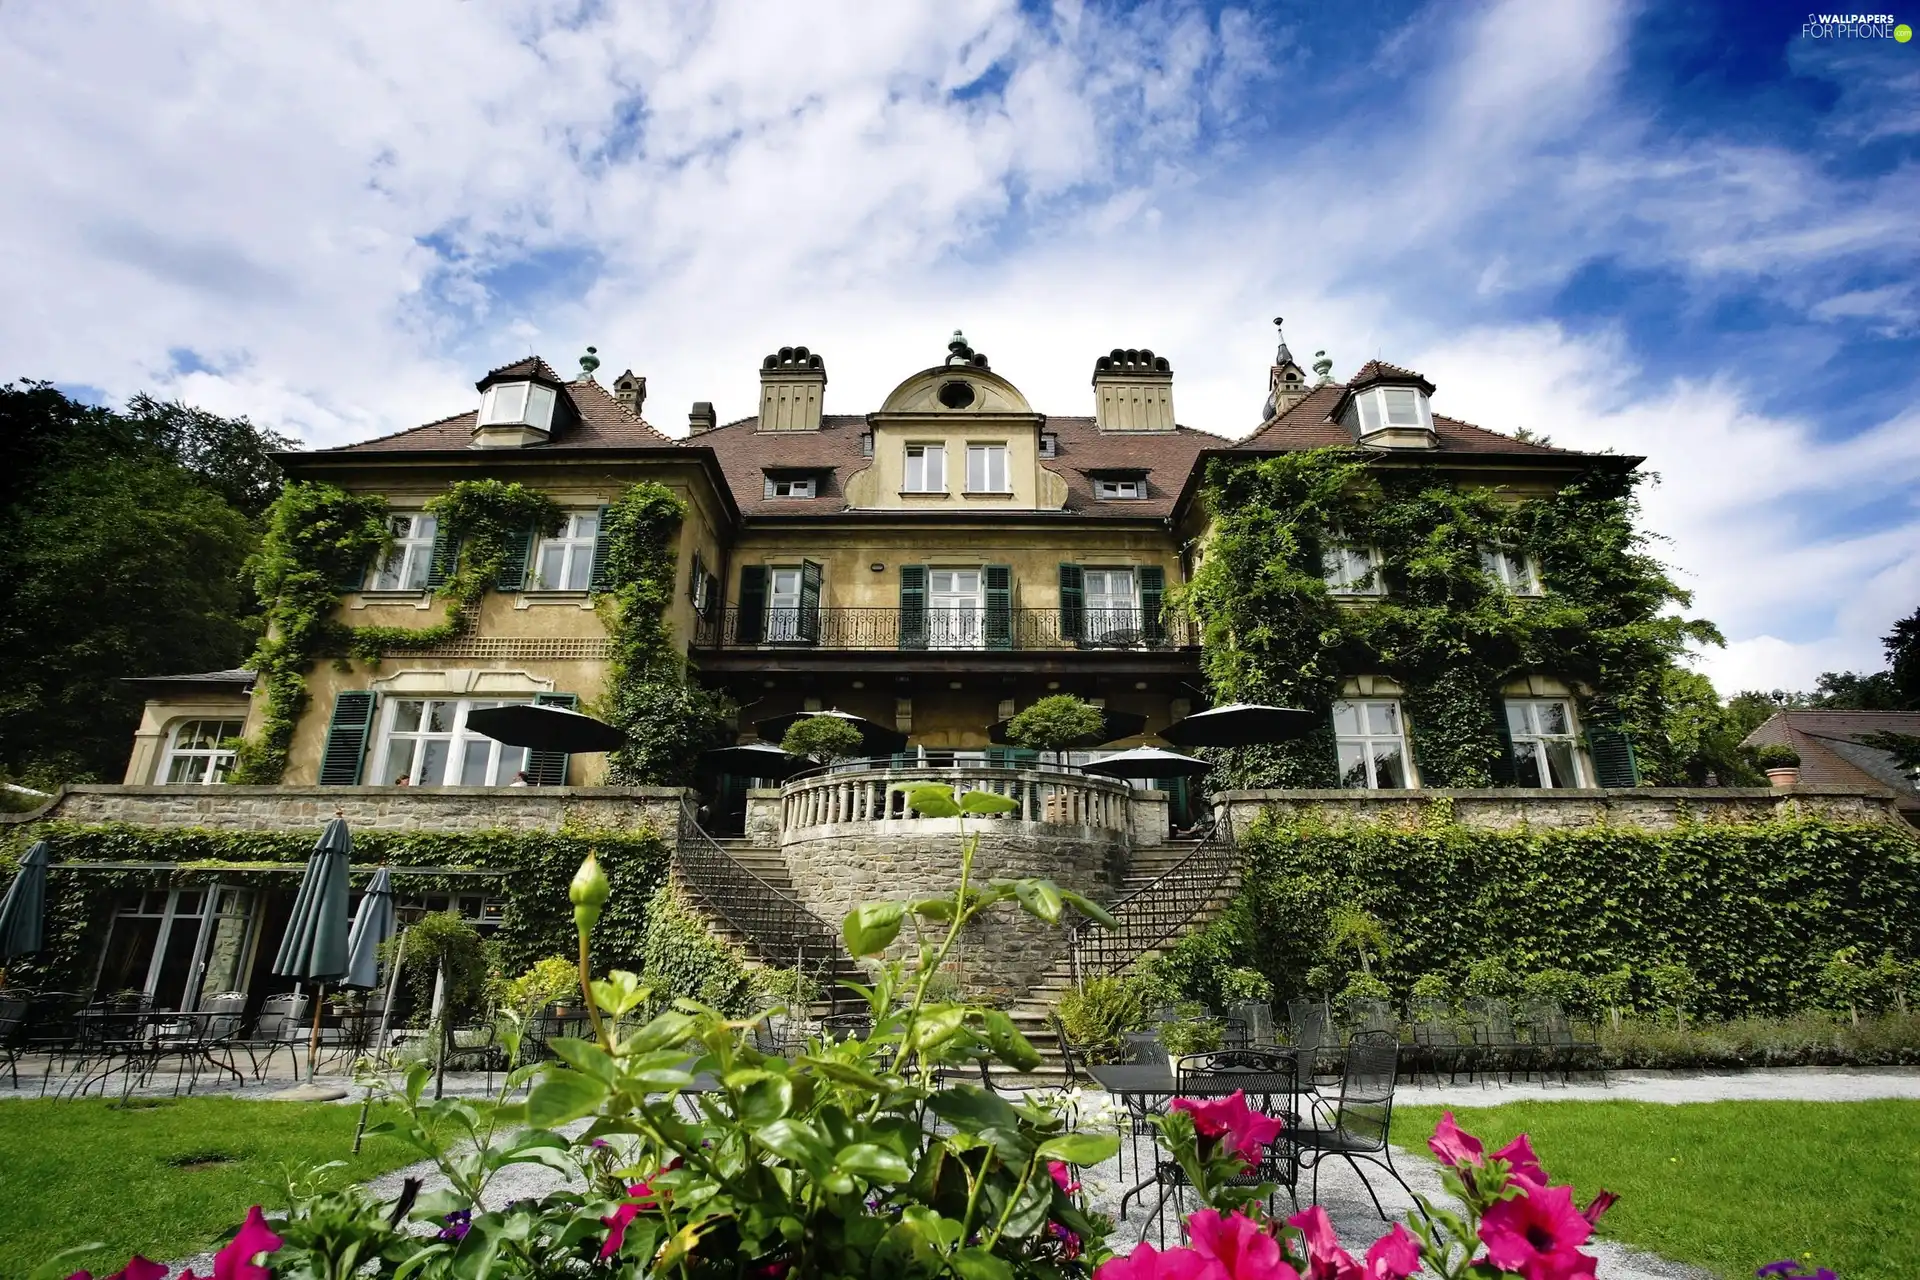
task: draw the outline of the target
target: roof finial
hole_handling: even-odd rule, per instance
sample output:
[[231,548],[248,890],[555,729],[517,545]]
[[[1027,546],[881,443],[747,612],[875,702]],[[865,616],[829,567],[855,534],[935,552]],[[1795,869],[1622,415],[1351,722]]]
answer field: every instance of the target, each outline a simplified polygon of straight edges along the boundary
[[970,346],[960,329],[956,328],[953,332],[952,338],[948,344],[949,351],[954,354],[959,354]]
[[1324,350],[1315,351],[1315,357],[1312,366],[1320,385],[1325,385],[1331,382],[1331,371],[1334,363]]
[[589,345],[586,349],[586,354],[579,358],[579,362],[584,380],[592,380],[595,371],[599,367],[601,362],[597,356],[597,348]]

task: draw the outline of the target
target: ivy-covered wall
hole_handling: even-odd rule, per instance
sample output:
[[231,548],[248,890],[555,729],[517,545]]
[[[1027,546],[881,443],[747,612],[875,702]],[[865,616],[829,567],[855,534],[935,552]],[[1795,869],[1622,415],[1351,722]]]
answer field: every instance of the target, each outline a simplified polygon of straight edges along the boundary
[[[1503,683],[1538,673],[1590,691],[1579,710],[1587,724],[1617,720],[1633,739],[1644,783],[1681,785],[1688,781],[1664,734],[1663,680],[1687,641],[1718,641],[1712,625],[1673,613],[1689,599],[1651,555],[1636,524],[1638,476],[1613,463],[1596,466],[1549,495],[1517,495],[1466,483],[1431,466],[1382,469],[1354,450],[1326,449],[1261,459],[1214,460],[1201,492],[1211,523],[1202,560],[1174,602],[1203,626],[1205,671],[1217,701],[1275,702],[1327,713],[1350,676],[1386,676],[1401,685],[1420,781],[1428,787],[1484,787],[1511,782],[1498,697]],[[1215,781],[1234,787],[1328,787],[1338,783],[1330,725],[1301,742],[1239,751],[1223,762]],[[1342,544],[1377,548],[1387,595],[1337,600],[1323,577],[1323,551]],[[1490,545],[1525,553],[1538,565],[1545,593],[1524,597],[1506,592],[1482,567],[1481,549]]]
[[[593,936],[598,967],[639,969],[645,953],[648,904],[667,878],[672,843],[655,830],[570,829],[557,832],[356,832],[351,865],[369,871],[383,862],[396,870],[395,893],[402,897],[484,891],[505,899],[505,913],[493,937],[504,972],[519,973],[543,957],[572,955],[576,943],[567,886],[589,850],[595,851],[612,884],[612,898]],[[54,869],[49,875],[46,951],[8,964],[9,983],[46,989],[87,991],[119,896],[129,889],[219,882],[295,888],[313,844],[312,833],[215,831],[201,828],[55,824],[38,827],[35,834],[51,842],[54,863],[172,863],[174,871]],[[491,876],[397,874],[405,866],[491,871]]]
[[1920,843],[1895,823],[1845,823],[1797,816],[1752,823],[1685,823],[1669,831],[1599,826],[1558,830],[1498,832],[1459,826],[1439,802],[1417,828],[1377,822],[1334,826],[1267,818],[1241,834],[1246,876],[1236,900],[1220,918],[1176,947],[1171,958],[1203,999],[1208,974],[1245,964],[1262,970],[1283,998],[1306,994],[1308,969],[1333,962],[1335,991],[1354,958],[1329,955],[1328,938],[1337,911],[1364,911],[1384,925],[1386,945],[1372,967],[1401,1000],[1422,975],[1441,974],[1458,993],[1473,963],[1497,958],[1518,976],[1559,968],[1593,979],[1630,967],[1632,1003],[1647,1009],[1658,1005],[1645,975],[1660,965],[1684,964],[1702,984],[1697,1011],[1714,1016],[1785,1014],[1818,1003],[1821,965],[1846,945],[1876,956],[1889,947],[1904,960],[1920,955]]

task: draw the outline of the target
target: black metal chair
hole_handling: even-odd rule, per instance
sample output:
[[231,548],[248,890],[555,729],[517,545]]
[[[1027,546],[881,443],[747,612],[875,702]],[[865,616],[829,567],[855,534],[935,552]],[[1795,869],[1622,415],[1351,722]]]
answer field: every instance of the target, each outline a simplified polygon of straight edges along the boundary
[[1295,1158],[1312,1170],[1312,1197],[1316,1204],[1319,1167],[1331,1155],[1344,1159],[1360,1178],[1383,1221],[1389,1218],[1358,1163],[1362,1161],[1384,1168],[1412,1199],[1413,1192],[1392,1163],[1390,1131],[1400,1049],[1397,1038],[1378,1031],[1358,1033],[1348,1045],[1338,1100],[1332,1110],[1329,1127],[1296,1128],[1283,1135],[1295,1149]]
[[1474,1046],[1469,1062],[1469,1080],[1473,1079],[1476,1070],[1484,1070],[1491,1075],[1504,1070],[1510,1084],[1517,1072],[1529,1071],[1534,1057],[1534,1046],[1518,1038],[1510,1003],[1504,999],[1485,997],[1471,997],[1463,1003],[1472,1028]]
[[18,1088],[17,1062],[24,1048],[32,1005],[30,999],[22,993],[0,994],[0,1054],[4,1054],[12,1086]]
[[1533,1060],[1531,1065],[1537,1065],[1544,1079],[1551,1071],[1558,1070],[1569,1084],[1575,1070],[1598,1070],[1605,1082],[1605,1066],[1596,1026],[1576,1024],[1556,1001],[1536,1001],[1523,1007],[1522,1017],[1528,1029]]
[[1438,1082],[1440,1072],[1445,1069],[1450,1083],[1457,1079],[1458,1071],[1471,1049],[1471,1040],[1463,1038],[1448,1001],[1417,998],[1412,1004],[1412,1050],[1408,1055],[1410,1076],[1416,1078],[1423,1068]]
[[45,1055],[41,1088],[42,1097],[57,1065],[64,1065],[67,1056],[76,1050],[79,1038],[78,1013],[88,1002],[79,992],[44,992],[33,993],[22,1034],[22,1056]]
[[1272,1008],[1264,1002],[1255,1000],[1236,1003],[1227,1010],[1227,1024],[1231,1038],[1237,1023],[1246,1043],[1238,1046],[1228,1043],[1226,1047],[1268,1048],[1276,1045]]
[[[1286,1187],[1297,1211],[1298,1151],[1287,1141],[1287,1133],[1301,1123],[1298,1108],[1300,1090],[1297,1061],[1293,1054],[1253,1049],[1226,1049],[1182,1056],[1174,1066],[1177,1096],[1223,1097],[1236,1090],[1242,1092],[1251,1111],[1281,1119],[1285,1126],[1279,1139],[1265,1149],[1259,1162],[1232,1181],[1234,1185]],[[1160,1189],[1153,1216],[1162,1246],[1165,1242],[1165,1213],[1169,1200],[1179,1201],[1190,1182],[1179,1162],[1164,1158],[1155,1164],[1153,1183]],[[1126,1200],[1123,1196],[1120,1212],[1124,1218]]]
[[1126,1061],[1143,1065],[1161,1064],[1171,1065],[1167,1048],[1157,1032],[1128,1032],[1122,1034],[1123,1048],[1126,1054]]
[[248,1054],[251,1071],[257,1081],[265,1079],[276,1053],[286,1050],[291,1067],[297,1074],[299,1062],[298,1048],[310,996],[287,993],[266,997],[250,1031],[244,1035],[237,1035],[228,1042],[229,1050],[237,1048]]

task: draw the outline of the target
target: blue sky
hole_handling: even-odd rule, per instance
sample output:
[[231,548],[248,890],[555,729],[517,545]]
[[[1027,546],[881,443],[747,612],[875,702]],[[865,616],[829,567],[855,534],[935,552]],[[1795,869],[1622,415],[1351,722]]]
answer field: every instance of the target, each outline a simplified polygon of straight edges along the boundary
[[324,445],[390,431],[466,408],[478,373],[535,349],[566,369],[585,345],[649,378],[648,419],[679,432],[690,401],[715,400],[724,419],[753,411],[759,356],[801,342],[826,355],[830,411],[868,410],[959,327],[1046,412],[1087,413],[1091,359],[1113,346],[1149,346],[1173,359],[1181,421],[1231,436],[1256,426],[1276,313],[1298,355],[1325,348],[1340,375],[1375,355],[1419,368],[1437,383],[1440,410],[1504,431],[1524,425],[1571,446],[1644,454],[1661,481],[1645,497],[1659,549],[1731,642],[1699,660],[1723,688],[1809,684],[1821,669],[1878,665],[1878,636],[1920,596],[1920,42],[1804,35],[1805,5],[1662,3],[1047,4],[973,0],[921,5],[422,0],[399,6],[93,6],[14,0],[0,6],[0,149],[19,181],[0,194],[3,376],[44,377],[111,401],[144,389],[257,419]]

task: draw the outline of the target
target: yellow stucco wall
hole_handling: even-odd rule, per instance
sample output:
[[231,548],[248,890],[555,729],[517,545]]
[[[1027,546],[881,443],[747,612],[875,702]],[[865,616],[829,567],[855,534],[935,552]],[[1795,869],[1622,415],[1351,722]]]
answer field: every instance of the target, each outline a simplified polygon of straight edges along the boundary
[[144,707],[123,781],[127,785],[154,785],[166,782],[160,770],[171,733],[182,722],[192,720],[246,720],[250,709],[246,694],[236,692],[226,695],[207,693],[149,700]]

